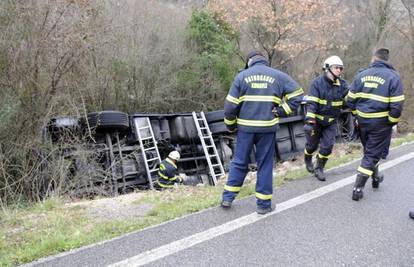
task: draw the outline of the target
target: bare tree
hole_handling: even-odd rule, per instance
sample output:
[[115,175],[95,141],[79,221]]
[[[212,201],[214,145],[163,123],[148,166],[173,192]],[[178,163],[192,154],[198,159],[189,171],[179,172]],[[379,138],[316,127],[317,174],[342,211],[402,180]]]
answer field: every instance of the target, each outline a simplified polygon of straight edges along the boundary
[[400,0],[403,5],[407,13],[408,17],[408,29],[404,30],[401,31],[401,32],[405,38],[406,38],[410,45],[411,51],[411,71],[414,71],[414,3],[413,1],[405,0]]

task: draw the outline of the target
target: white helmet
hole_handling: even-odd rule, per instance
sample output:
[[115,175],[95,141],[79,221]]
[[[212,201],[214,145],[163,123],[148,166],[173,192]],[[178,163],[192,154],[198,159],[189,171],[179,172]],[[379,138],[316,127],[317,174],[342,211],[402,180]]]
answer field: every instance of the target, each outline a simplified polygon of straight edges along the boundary
[[168,157],[176,161],[178,161],[180,158],[180,153],[177,151],[173,151],[169,153]]
[[344,67],[343,66],[343,62],[340,57],[336,56],[330,56],[324,61],[323,66],[323,70],[327,70],[333,66],[335,65]]

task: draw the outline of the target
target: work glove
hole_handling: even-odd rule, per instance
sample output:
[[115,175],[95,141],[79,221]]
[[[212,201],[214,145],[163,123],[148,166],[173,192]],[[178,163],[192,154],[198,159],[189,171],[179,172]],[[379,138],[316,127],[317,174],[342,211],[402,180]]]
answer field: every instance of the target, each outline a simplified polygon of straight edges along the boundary
[[275,117],[279,117],[280,118],[284,117],[288,117],[288,113],[287,115],[285,111],[280,105],[279,107],[275,107],[272,109],[272,113],[273,113]]
[[187,175],[183,173],[180,173],[179,176],[179,183],[183,183],[184,181],[187,177]]

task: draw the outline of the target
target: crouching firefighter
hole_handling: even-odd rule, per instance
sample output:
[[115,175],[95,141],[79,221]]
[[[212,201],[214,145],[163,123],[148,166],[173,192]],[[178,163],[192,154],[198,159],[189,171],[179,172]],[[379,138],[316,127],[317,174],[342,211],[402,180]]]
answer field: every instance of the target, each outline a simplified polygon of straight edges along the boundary
[[175,183],[182,183],[183,181],[182,177],[179,176],[177,167],[177,163],[180,158],[180,155],[178,151],[174,151],[170,152],[167,158],[160,163],[159,168],[158,174],[159,178],[158,178],[157,182],[154,183],[154,188],[158,190],[168,189],[173,187]]
[[227,181],[223,192],[221,206],[225,208],[230,208],[234,199],[240,191],[248,170],[249,156],[255,145],[255,156],[257,163],[256,201],[258,214],[265,214],[272,211],[271,201],[273,192],[273,168],[275,149],[275,134],[279,117],[285,117],[291,115],[302,101],[303,95],[303,89],[289,75],[268,66],[268,61],[259,51],[252,51],[247,57],[246,68],[237,75],[234,80],[225,101],[224,108],[225,117],[224,121],[229,132],[237,132],[237,143],[233,159],[231,163]]
[[378,173],[379,160],[384,156],[384,151],[388,148],[392,132],[393,125],[397,124],[401,115],[404,100],[403,85],[398,73],[388,61],[389,57],[389,50],[385,48],[380,48],[374,52],[370,66],[356,75],[350,87],[347,99],[348,105],[356,116],[360,134],[360,139],[363,146],[363,157],[357,171],[357,175],[352,194],[352,199],[357,201],[363,197],[363,189],[369,177],[372,177],[372,188],[378,188],[384,177]]
[[[326,59],[323,64],[323,69],[324,73],[311,82],[309,93],[306,99],[307,103],[307,112],[305,118],[305,124],[304,128],[306,139],[306,143],[304,153],[304,158],[307,171],[314,174],[317,179],[321,181],[325,181],[326,177],[324,173],[324,168],[333,148],[337,132],[337,127],[336,122],[344,103],[344,99],[348,92],[348,83],[340,77],[343,71],[343,61],[337,56],[331,56]],[[316,166],[314,166],[312,161],[314,152],[318,149],[319,145],[319,151],[316,157]]]

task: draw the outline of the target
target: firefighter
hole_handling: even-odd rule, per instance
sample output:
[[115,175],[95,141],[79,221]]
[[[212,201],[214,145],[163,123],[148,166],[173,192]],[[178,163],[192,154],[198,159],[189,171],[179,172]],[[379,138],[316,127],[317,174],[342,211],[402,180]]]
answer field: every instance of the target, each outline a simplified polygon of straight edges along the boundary
[[279,118],[291,115],[301,102],[303,95],[303,89],[289,75],[268,66],[268,60],[259,51],[253,51],[248,54],[245,69],[238,73],[233,82],[224,104],[225,117],[224,122],[230,132],[237,132],[237,143],[234,156],[231,163],[228,178],[223,192],[221,206],[225,208],[230,208],[233,201],[241,188],[248,170],[249,157],[254,145],[256,149],[255,153],[257,164],[256,201],[258,214],[265,214],[273,210],[271,201],[273,190],[273,166],[275,150],[275,134]]
[[[344,103],[344,99],[348,92],[348,83],[340,77],[343,71],[344,64],[338,56],[330,56],[323,63],[323,73],[312,82],[310,87],[309,94],[306,99],[307,105],[307,112],[305,118],[305,123],[304,128],[306,139],[306,143],[304,153],[304,159],[307,171],[314,174],[317,179],[321,181],[325,181],[326,177],[324,173],[324,168],[333,148],[337,132],[337,126],[336,122]],[[316,159],[316,166],[314,166],[312,161],[314,152],[318,149],[319,145],[319,150]]]
[[385,48],[380,48],[375,51],[372,57],[371,63],[368,68],[356,75],[352,83],[347,97],[348,105],[356,116],[360,133],[360,139],[363,146],[364,155],[358,168],[356,180],[353,188],[352,199],[357,201],[363,197],[363,187],[370,176],[372,179],[372,188],[378,188],[384,177],[379,174],[378,167],[380,159],[389,144],[390,137],[393,125],[397,124],[400,118],[404,102],[403,85],[400,77],[398,73],[388,61],[389,57],[389,50]]
[[177,151],[174,151],[170,152],[167,158],[160,163],[159,168],[158,175],[159,177],[156,183],[154,183],[154,187],[158,190],[161,190],[171,188],[177,183],[181,183],[183,182],[183,178],[178,174],[177,163],[180,158],[180,153]]

